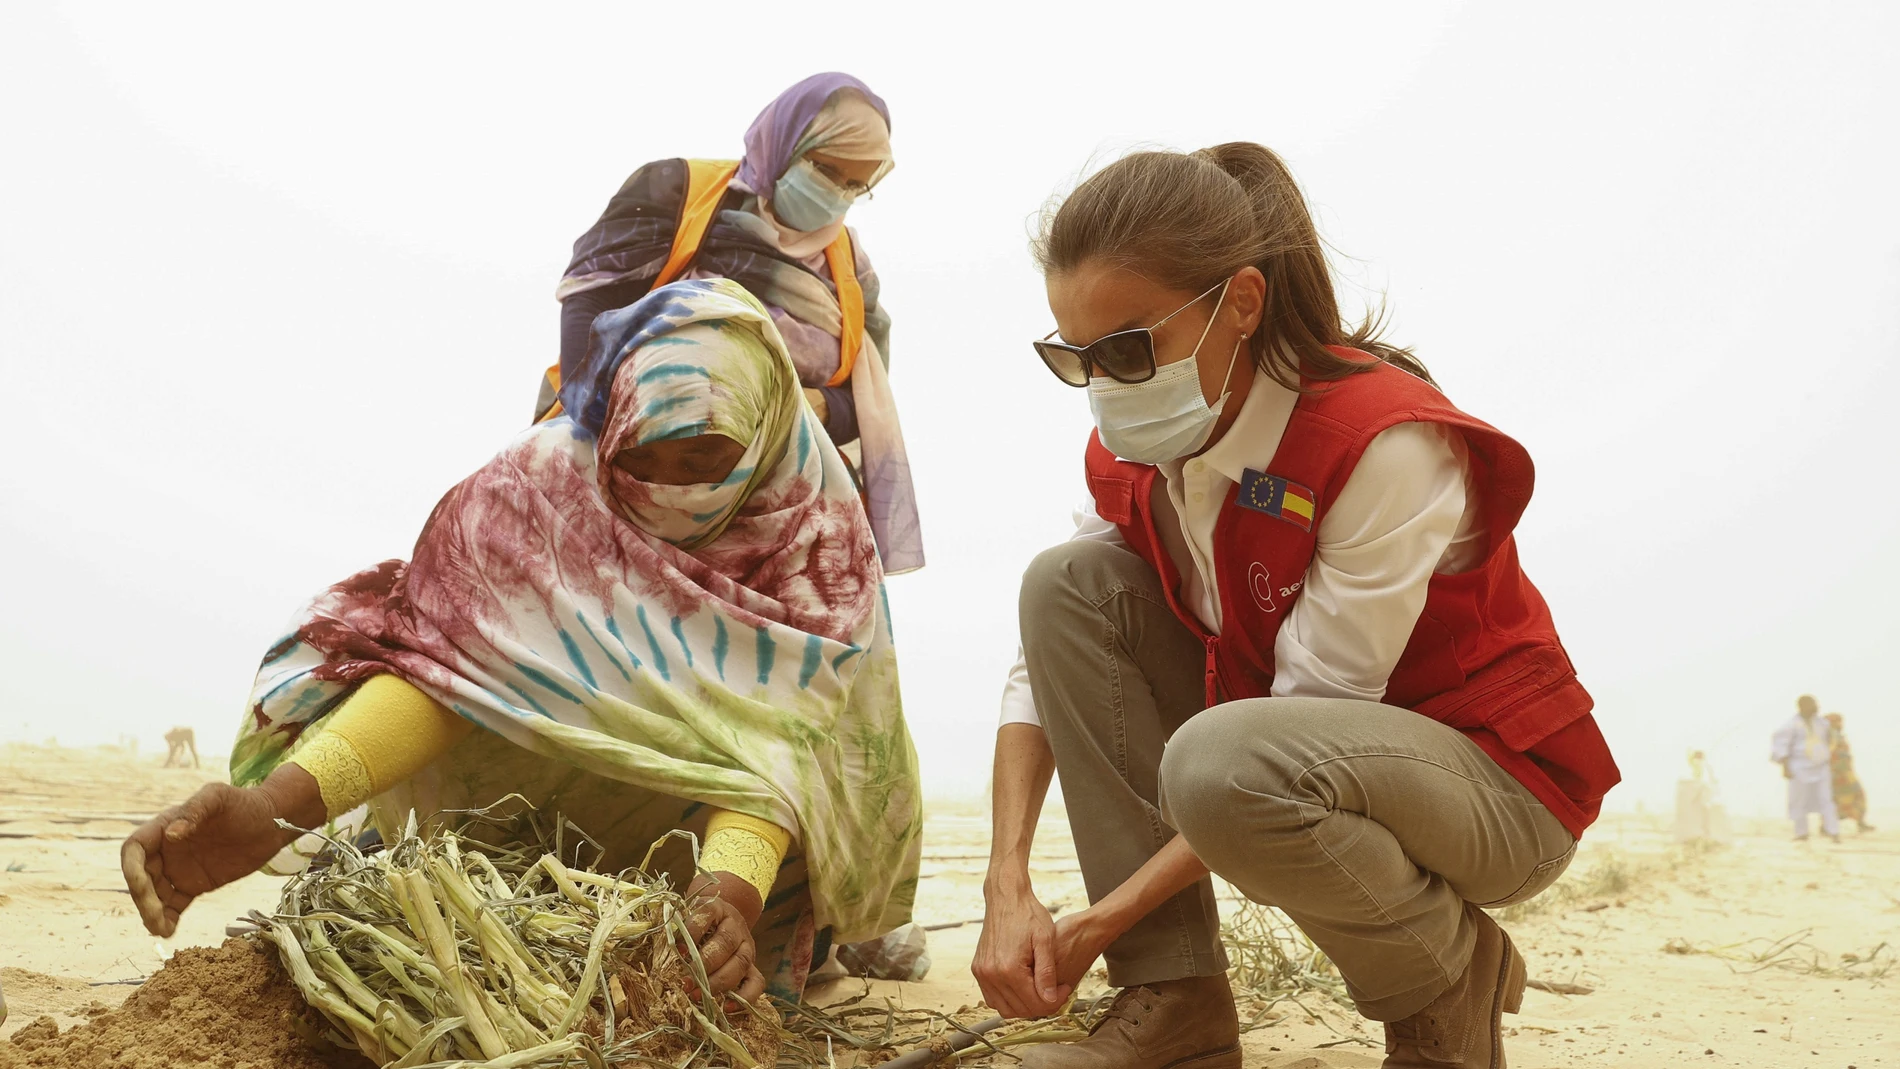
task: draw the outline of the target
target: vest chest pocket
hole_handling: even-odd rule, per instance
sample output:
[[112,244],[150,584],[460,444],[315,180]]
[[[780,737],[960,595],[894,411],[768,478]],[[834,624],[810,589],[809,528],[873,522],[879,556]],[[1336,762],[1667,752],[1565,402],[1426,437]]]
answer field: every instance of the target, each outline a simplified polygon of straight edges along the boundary
[[1514,654],[1475,672],[1461,688],[1415,705],[1416,711],[1457,729],[1482,727],[1491,730],[1504,745],[1518,753],[1528,752],[1545,738],[1588,713],[1592,704],[1576,683],[1574,670],[1560,647],[1534,647]]
[[1134,485],[1133,481],[1103,476],[1090,476],[1087,481],[1098,515],[1106,521],[1124,526],[1132,524]]

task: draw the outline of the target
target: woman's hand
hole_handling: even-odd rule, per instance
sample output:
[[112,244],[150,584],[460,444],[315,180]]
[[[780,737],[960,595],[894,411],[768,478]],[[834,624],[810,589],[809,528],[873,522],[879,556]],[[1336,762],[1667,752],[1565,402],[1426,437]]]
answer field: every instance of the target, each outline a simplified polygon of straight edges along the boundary
[[812,388],[803,388],[804,395],[822,424],[829,421],[829,409],[827,397],[823,392]]
[[121,847],[122,871],[134,903],[148,931],[163,938],[176,932],[180,915],[195,898],[254,872],[299,834],[275,826],[279,816],[300,828],[321,825],[326,814],[314,779],[298,765],[282,765],[258,788],[239,788],[219,783],[207,784],[183,804],[160,813],[133,832]]
[[699,900],[689,921],[689,931],[697,945],[712,993],[753,1002],[764,992],[764,980],[756,965],[756,946],[751,932],[763,912],[763,901],[756,887],[735,874],[722,872],[699,877],[689,889],[687,898]]
[[1057,1011],[1092,965],[1115,940],[1168,899],[1210,873],[1178,834],[1119,886],[1086,909],[1054,923],[1030,891],[1026,870],[993,866],[985,887],[988,908],[973,970],[990,1005],[1007,1016],[1043,1016]]
[[1015,1018],[1044,1016],[1057,1011],[1070,994],[1056,979],[1055,927],[1047,908],[1036,898],[1028,868],[1038,815],[1055,770],[1055,757],[1040,726],[1011,722],[997,731],[993,772],[993,822],[991,856],[984,884],[986,914],[971,969],[988,1004],[1005,1016]]
[[1059,1010],[1074,988],[1058,979],[1057,930],[1048,910],[1035,896],[1025,873],[1019,887],[986,887],[986,915],[971,969],[988,1004],[1006,1018],[1045,1017]]
[[1118,935],[1095,908],[1091,907],[1062,917],[1054,922],[1055,980],[1060,987],[1073,991],[1094,964]]

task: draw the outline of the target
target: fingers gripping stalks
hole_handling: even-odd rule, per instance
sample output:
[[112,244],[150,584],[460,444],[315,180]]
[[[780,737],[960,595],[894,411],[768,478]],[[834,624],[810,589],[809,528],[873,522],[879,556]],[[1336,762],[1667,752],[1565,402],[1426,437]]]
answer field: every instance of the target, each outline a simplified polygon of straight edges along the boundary
[[474,820],[507,828],[502,834],[481,836],[514,845],[495,847],[450,831],[419,834],[414,821],[388,848],[367,855],[345,842],[331,842],[332,861],[292,879],[266,932],[300,991],[331,1022],[337,1039],[379,1061],[414,1065],[459,1058],[534,1067],[584,1063],[603,1066],[658,1058],[683,1068],[773,1065],[786,1035],[776,1012],[766,1005],[749,929],[731,903],[682,895],[642,867],[604,875],[577,862],[588,843],[572,843],[573,826],[560,821],[549,836],[529,811],[508,819],[477,813]]

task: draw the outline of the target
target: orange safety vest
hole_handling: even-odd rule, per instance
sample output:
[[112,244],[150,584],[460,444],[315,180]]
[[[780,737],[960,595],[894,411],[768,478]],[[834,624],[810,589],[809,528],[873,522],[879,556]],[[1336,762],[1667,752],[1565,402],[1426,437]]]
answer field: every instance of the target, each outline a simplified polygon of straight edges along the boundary
[[[670,253],[649,289],[655,289],[676,280],[691,263],[738,168],[738,161],[710,160],[687,160],[688,174],[686,195]],[[835,240],[824,250],[841,306],[840,357],[838,370],[825,385],[836,388],[849,380],[865,335],[864,294],[857,278],[850,234],[842,229]],[[545,395],[555,400],[534,422],[545,421],[561,414],[559,362],[545,370]]]

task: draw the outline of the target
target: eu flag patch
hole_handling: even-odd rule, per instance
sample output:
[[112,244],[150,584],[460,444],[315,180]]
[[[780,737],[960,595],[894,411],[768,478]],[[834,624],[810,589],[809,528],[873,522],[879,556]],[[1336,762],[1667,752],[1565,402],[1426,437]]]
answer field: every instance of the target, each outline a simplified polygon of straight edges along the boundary
[[1316,516],[1316,497],[1309,488],[1281,477],[1247,468],[1238,491],[1237,500],[1241,506],[1279,518],[1309,532]]

